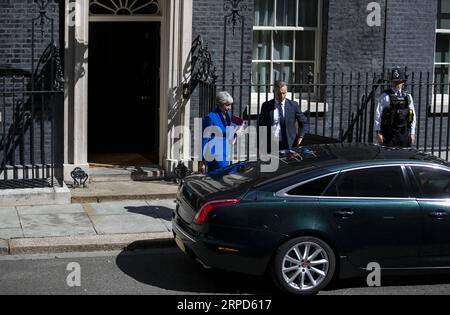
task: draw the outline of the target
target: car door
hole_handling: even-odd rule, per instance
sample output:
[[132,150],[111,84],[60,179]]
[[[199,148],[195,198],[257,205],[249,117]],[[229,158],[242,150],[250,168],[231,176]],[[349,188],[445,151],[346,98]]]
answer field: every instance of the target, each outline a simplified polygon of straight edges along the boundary
[[320,200],[321,206],[327,213],[329,220],[333,221],[339,240],[346,250],[347,259],[358,268],[366,268],[369,263],[376,262],[381,264],[382,268],[397,268],[410,266],[411,260],[417,258],[421,241],[420,228],[420,211],[416,199],[411,196],[406,178],[406,169],[401,166],[377,166],[345,171],[340,174]]
[[419,196],[418,200],[421,210],[422,219],[424,227],[423,231],[424,239],[421,256],[432,258],[441,258],[439,259],[433,259],[432,263],[434,267],[448,267],[450,263],[450,170],[438,167],[424,166],[410,166],[411,170],[419,189]]

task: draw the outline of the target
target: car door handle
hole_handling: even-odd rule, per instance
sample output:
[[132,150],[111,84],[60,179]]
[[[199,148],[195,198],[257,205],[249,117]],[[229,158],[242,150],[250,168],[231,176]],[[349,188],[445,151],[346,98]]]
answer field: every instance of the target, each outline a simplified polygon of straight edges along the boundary
[[430,213],[430,217],[440,219],[446,218],[448,215],[446,211],[435,211]]
[[348,209],[344,210],[337,211],[334,213],[335,217],[341,218],[343,219],[347,219],[355,215],[355,212],[351,210],[346,210]]

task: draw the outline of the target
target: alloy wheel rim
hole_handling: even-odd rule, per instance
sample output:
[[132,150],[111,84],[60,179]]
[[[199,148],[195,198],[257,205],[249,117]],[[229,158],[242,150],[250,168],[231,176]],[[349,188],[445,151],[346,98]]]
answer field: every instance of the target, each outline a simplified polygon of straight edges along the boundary
[[325,250],[318,244],[310,242],[305,242],[303,243],[297,244],[288,251],[284,257],[282,265],[282,275],[287,284],[294,289],[300,291],[306,291],[311,290],[319,286],[324,280],[327,277],[329,269],[329,258]]

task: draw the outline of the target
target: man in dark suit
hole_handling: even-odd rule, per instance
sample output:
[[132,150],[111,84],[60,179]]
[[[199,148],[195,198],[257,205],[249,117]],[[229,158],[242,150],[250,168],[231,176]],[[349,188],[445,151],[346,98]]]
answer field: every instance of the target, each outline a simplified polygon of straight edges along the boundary
[[[302,113],[298,103],[287,99],[287,95],[288,91],[286,82],[282,81],[277,81],[274,88],[275,99],[264,103],[262,107],[258,122],[259,127],[268,127],[267,138],[268,153],[272,152],[271,146],[272,140],[278,139],[279,143],[279,150],[285,150],[300,146],[304,137],[309,131],[309,123],[307,117]],[[296,121],[298,124],[298,131],[296,127]]]

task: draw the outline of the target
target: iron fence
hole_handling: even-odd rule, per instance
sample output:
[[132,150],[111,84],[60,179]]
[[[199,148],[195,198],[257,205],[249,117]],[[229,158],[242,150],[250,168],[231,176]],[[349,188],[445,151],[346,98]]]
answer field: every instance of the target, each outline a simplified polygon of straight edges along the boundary
[[53,187],[55,183],[55,166],[55,111],[57,104],[60,104],[63,97],[63,92],[54,90],[46,90],[43,81],[39,82],[40,86],[31,87],[35,83],[28,77],[0,77],[0,110],[1,114],[0,131],[0,189],[28,188],[39,187]]
[[[378,100],[384,91],[389,88],[389,82],[381,75],[366,73],[331,73],[322,81],[319,75],[307,75],[307,82],[289,84],[289,98],[298,102],[302,110],[310,120],[310,134],[334,139],[340,142],[357,143],[375,143],[375,116]],[[449,107],[450,101],[449,84],[440,73],[410,73],[408,82],[405,88],[413,97],[416,112],[417,124],[417,137],[414,147],[450,161],[450,122]],[[256,127],[262,104],[267,101],[273,99],[273,86],[260,82],[249,84],[234,83],[230,84],[216,84],[209,82],[199,82],[199,115],[203,117],[215,108],[215,97],[217,89],[229,91],[235,100],[233,108],[233,114],[244,118],[249,126]],[[247,144],[247,150],[240,155],[239,159],[246,159],[250,155]],[[243,141],[249,142],[248,138]]]
[[57,150],[55,138],[62,133],[61,123],[64,95],[63,69],[60,49],[56,46],[57,38],[56,33],[57,19],[55,14],[57,7],[60,13],[64,11],[64,4],[58,1],[50,0],[31,1],[28,14],[30,14],[30,38],[26,41],[30,43],[31,53],[26,59],[29,63],[7,65],[12,71],[0,71],[0,189],[32,188],[39,187],[53,187],[57,182],[62,185],[62,159],[59,146]]

